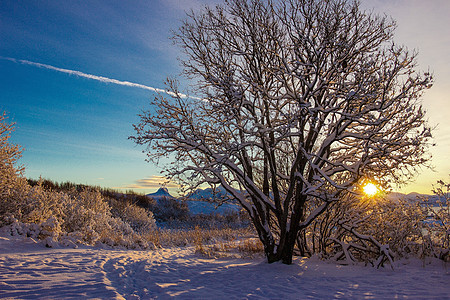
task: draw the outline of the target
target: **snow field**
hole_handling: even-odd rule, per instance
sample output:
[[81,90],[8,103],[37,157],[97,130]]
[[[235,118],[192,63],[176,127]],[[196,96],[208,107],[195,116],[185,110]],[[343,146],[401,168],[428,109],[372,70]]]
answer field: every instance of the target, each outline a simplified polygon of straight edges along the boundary
[[293,265],[267,264],[263,258],[249,260],[232,258],[208,259],[195,254],[194,247],[163,249],[147,251],[99,249],[93,247],[49,249],[31,239],[18,236],[11,237],[3,235],[0,239],[0,298],[29,299],[63,299],[72,298],[125,299],[333,299],[392,299],[396,298],[411,299],[450,299],[450,273],[446,264],[437,260],[424,261],[416,260],[397,262],[395,270],[358,266],[343,266],[312,259],[296,258]]

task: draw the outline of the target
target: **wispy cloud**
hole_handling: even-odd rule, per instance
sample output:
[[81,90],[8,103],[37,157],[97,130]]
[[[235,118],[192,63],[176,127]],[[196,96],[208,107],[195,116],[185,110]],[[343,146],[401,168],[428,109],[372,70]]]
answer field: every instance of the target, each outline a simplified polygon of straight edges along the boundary
[[[73,70],[61,68],[49,65],[31,61],[12,58],[6,57],[1,57],[0,55],[0,59],[7,60],[15,63],[29,65],[37,67],[51,70],[77,76],[94,80],[106,83],[110,83],[118,85],[126,86],[148,90],[154,92],[160,93],[164,93],[169,95],[174,96],[174,93],[163,89],[148,86],[141,84],[131,82],[127,81],[123,81],[102,76],[84,73],[80,71]],[[185,98],[189,96],[184,94],[180,94],[180,96]]]
[[168,181],[168,179],[163,176],[159,176],[155,175],[142,179],[140,179],[136,180],[134,184],[132,184],[125,186],[121,187],[117,187],[115,188],[126,189],[148,189],[159,188],[163,186],[167,188],[179,188],[180,186],[174,182]]

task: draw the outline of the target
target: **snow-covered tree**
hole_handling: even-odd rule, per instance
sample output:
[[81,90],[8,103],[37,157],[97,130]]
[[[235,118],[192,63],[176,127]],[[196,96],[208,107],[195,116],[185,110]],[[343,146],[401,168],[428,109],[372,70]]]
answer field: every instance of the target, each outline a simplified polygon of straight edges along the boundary
[[135,126],[136,135],[131,138],[137,143],[147,146],[149,159],[156,161],[167,156],[175,159],[166,169],[167,177],[176,179],[190,189],[206,184],[224,187],[248,213],[264,246],[268,261],[290,263],[299,232],[304,229],[331,204],[341,199],[366,177],[384,184],[408,180],[418,167],[427,163],[426,145],[431,135],[419,100],[424,90],[432,86],[432,75],[416,71],[416,53],[394,43],[393,37],[395,22],[388,17],[361,10],[359,1],[343,0],[293,0],[283,1],[261,0],[228,0],[222,5],[189,14],[174,38],[184,51],[184,75],[193,82],[192,91],[197,97],[188,97],[180,91],[176,80],[168,79],[168,87],[171,97],[155,97],[150,110],[141,114],[141,122]]
[[[20,146],[12,144],[9,140],[14,129],[14,123],[9,123],[6,113],[2,113],[0,116],[0,217],[3,217],[7,213],[17,210],[16,203],[10,199],[15,197],[19,189],[20,191],[25,184],[26,186],[26,181],[23,177],[23,167],[16,164],[21,156],[22,150]],[[0,224],[3,222],[0,219]]]
[[0,116],[0,156],[1,170],[3,175],[8,167],[14,167],[14,173],[19,174],[22,168],[15,166],[18,160],[21,156],[22,150],[20,146],[12,144],[9,141],[11,134],[14,130],[15,123],[9,123],[6,113],[2,113]]

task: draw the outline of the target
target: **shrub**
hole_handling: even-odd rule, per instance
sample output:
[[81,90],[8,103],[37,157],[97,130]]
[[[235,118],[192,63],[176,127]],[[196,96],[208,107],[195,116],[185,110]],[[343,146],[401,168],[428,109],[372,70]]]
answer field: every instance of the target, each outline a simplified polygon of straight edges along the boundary
[[111,211],[114,217],[118,217],[125,222],[129,224],[134,231],[140,234],[147,234],[152,231],[156,229],[156,224],[152,212],[148,210],[128,202],[114,199],[108,199],[111,206]]
[[422,258],[430,256],[448,260],[449,254],[449,185],[440,181],[434,192],[440,198],[439,207],[434,207],[425,200],[425,205],[420,201],[403,200],[397,199],[392,200],[381,197],[370,198],[348,195],[332,205],[304,231],[300,233],[297,245],[300,254],[310,256],[317,253],[323,258],[331,258],[344,263],[352,263],[358,261],[363,261],[380,267],[384,262],[411,256]]
[[450,183],[439,180],[432,190],[437,198],[436,205],[433,206],[427,201],[425,206],[427,215],[431,222],[427,222],[427,231],[430,237],[430,242],[434,251],[434,255],[446,261],[450,261]]

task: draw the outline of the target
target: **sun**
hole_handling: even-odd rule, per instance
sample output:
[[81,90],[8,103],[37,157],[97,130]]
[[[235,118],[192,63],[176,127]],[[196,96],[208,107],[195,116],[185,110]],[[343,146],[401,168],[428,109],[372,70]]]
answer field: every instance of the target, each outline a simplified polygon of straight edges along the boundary
[[365,194],[370,197],[374,196],[379,192],[379,188],[374,184],[370,182],[368,182],[363,186],[363,190],[364,194]]

